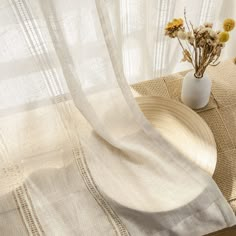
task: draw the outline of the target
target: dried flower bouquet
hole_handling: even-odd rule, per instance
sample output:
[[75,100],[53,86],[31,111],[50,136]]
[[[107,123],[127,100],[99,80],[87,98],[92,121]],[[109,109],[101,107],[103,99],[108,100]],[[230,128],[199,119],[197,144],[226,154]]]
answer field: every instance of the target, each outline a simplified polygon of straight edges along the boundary
[[233,30],[235,26],[235,21],[232,19],[226,19],[223,24],[224,31],[214,31],[212,23],[206,23],[198,27],[194,27],[192,23],[187,21],[186,12],[184,13],[186,28],[185,28],[183,19],[175,19],[167,24],[165,30],[165,34],[171,38],[177,38],[179,43],[182,48],[183,52],[183,57],[182,61],[186,61],[192,64],[195,71],[194,76],[197,78],[202,78],[206,69],[210,65],[215,66],[219,64],[218,60],[221,54],[221,52],[226,43],[229,39],[229,31]]

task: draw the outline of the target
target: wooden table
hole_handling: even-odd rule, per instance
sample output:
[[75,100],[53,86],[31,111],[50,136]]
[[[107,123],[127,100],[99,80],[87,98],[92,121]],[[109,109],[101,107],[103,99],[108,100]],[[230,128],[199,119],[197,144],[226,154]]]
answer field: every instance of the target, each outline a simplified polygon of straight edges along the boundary
[[[207,72],[212,81],[212,91],[209,103],[205,108],[196,111],[206,122],[213,132],[217,146],[218,158],[215,172],[213,178],[236,214],[236,66],[233,59],[222,62],[216,67],[209,68]],[[146,81],[132,85],[132,88],[134,96],[161,96],[180,101],[181,86],[183,77],[188,71],[178,73],[160,78]],[[224,231],[212,234],[210,235],[236,235],[236,227]]]

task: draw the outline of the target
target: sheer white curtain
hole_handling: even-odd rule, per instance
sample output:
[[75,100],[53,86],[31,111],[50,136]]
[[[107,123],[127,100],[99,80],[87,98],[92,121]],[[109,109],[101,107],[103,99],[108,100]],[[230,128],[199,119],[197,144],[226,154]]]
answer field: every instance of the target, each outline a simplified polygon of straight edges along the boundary
[[[1,188],[0,203],[0,225],[5,235],[25,235],[30,234],[49,235],[202,235],[235,224],[235,216],[212,179],[206,173],[189,161],[169,144],[152,127],[140,111],[131,93],[128,83],[154,78],[178,69],[179,53],[176,52],[176,45],[171,46],[163,34],[163,28],[169,19],[182,15],[185,6],[192,21],[197,23],[217,19],[220,13],[223,18],[223,13],[217,8],[224,1],[188,1],[168,0],[164,1],[124,0],[119,1],[87,0],[47,0],[43,1],[29,0],[0,0],[0,41],[2,46],[0,60],[1,81],[0,85],[1,109],[1,158],[2,164],[0,184]],[[232,2],[228,9],[235,5]]]

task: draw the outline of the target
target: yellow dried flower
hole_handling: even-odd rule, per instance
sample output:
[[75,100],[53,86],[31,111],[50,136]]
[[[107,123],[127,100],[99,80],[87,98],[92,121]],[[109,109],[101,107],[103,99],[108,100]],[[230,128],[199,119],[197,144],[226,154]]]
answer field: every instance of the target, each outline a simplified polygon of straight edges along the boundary
[[182,26],[183,24],[183,19],[181,18],[177,19],[174,19],[173,22],[174,23],[178,26]]
[[225,19],[223,25],[224,30],[228,32],[229,31],[233,30],[235,26],[235,21],[233,19],[227,18],[229,19]]
[[167,35],[172,38],[175,38],[176,37],[179,30],[182,29],[183,29],[183,21],[180,17],[179,19],[174,19],[170,22],[169,22],[165,28],[165,35]]
[[225,31],[223,33],[222,31],[219,35],[219,41],[223,43],[227,42],[229,39],[229,33]]
[[183,19],[179,18],[180,19],[174,19],[173,21],[168,23],[165,29],[167,30],[171,30],[175,28],[179,28],[179,27],[183,26]]

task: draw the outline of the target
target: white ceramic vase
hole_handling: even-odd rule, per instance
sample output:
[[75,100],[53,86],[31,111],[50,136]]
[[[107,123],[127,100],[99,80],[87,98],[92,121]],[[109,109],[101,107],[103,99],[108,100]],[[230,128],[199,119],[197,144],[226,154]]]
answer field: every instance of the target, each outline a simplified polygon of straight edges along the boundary
[[201,78],[196,78],[194,75],[194,71],[192,71],[187,73],[183,80],[182,84],[181,99],[183,103],[193,109],[199,109],[204,107],[208,104],[210,96],[211,90],[211,81],[206,74]]

